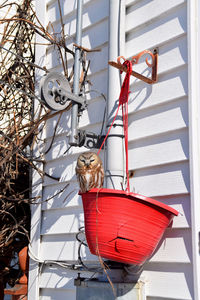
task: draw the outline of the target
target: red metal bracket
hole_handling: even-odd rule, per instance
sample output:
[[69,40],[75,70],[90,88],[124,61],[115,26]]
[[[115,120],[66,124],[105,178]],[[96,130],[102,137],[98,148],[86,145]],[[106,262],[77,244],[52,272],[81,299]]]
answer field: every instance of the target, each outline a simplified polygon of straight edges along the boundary
[[[150,55],[151,59],[152,62],[150,64],[147,57],[145,61],[148,66],[148,67],[152,68],[151,77],[152,78],[146,77],[134,71],[132,71],[131,75],[149,84],[151,84],[156,83],[158,79],[157,76],[157,72],[158,56],[158,52],[156,48],[153,52],[153,54],[151,51],[147,50],[145,50],[136,55],[131,58],[132,65],[137,64],[142,56],[146,55]],[[109,61],[108,64],[118,69],[123,72],[127,72],[127,70],[126,66],[121,63],[121,59],[125,61],[126,60],[123,56],[119,56],[117,59],[117,63],[113,61]]]

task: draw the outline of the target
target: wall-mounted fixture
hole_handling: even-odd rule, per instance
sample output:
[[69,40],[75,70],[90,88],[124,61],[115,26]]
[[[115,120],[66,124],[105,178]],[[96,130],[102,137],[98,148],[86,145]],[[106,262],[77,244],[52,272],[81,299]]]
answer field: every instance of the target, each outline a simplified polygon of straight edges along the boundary
[[[58,111],[63,110],[68,106],[70,102],[76,103],[78,106],[78,112],[81,112],[87,108],[87,103],[86,99],[75,94],[71,92],[71,89],[68,81],[65,76],[60,73],[56,72],[50,72],[43,76],[40,82],[40,96],[41,100],[49,109]],[[84,130],[77,129],[77,136],[76,138],[77,144],[75,145],[81,147],[85,145],[89,149],[99,148],[105,136],[103,135],[97,135],[93,133],[89,133]]]
[[85,109],[87,105],[86,99],[75,94],[71,92],[71,89],[68,81],[65,77],[65,76],[60,73],[52,71],[52,72],[47,73],[47,75],[43,76],[40,82],[40,95],[41,99],[43,102],[49,109],[59,111],[57,110],[62,110],[66,108],[69,104],[69,101],[73,101],[75,103],[79,105],[81,110]]
[[101,282],[97,280],[89,280],[81,278],[83,280],[75,279],[76,293],[76,300],[109,300],[144,300],[146,299],[145,294],[145,285],[143,282],[133,283],[113,283],[115,294],[114,293],[109,282]]
[[[144,76],[143,75],[138,73],[133,70],[132,69],[131,75],[149,84],[153,84],[157,82],[158,78],[157,74],[158,56],[158,48],[155,48],[152,52],[148,50],[145,50],[136,55],[132,57],[131,57],[130,61],[132,62],[132,65],[137,64],[142,56],[146,55],[151,57],[152,61],[150,64],[148,61],[148,56],[145,61],[148,67],[150,67],[152,70],[151,74],[151,78]],[[108,64],[118,69],[122,72],[127,72],[127,67],[123,64],[121,63],[121,59],[125,61],[126,60],[123,56],[119,56],[117,59],[117,63],[113,61],[109,61]]]

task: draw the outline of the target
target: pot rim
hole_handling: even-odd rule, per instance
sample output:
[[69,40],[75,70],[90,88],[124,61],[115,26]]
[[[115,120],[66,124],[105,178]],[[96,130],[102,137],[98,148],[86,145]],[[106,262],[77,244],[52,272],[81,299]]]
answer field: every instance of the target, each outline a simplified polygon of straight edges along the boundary
[[85,193],[83,193],[79,192],[79,195],[96,194],[108,194],[119,195],[127,197],[141,200],[145,202],[161,208],[168,211],[176,216],[178,216],[179,212],[173,208],[163,203],[156,200],[139,194],[121,190],[108,189],[104,188],[98,189],[100,188],[95,188]]

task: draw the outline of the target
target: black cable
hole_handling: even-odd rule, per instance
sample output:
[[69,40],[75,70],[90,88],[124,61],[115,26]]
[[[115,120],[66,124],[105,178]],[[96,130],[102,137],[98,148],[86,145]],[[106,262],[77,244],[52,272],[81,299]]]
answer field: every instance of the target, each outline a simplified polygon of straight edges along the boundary
[[70,145],[63,154],[64,155],[65,154],[71,149],[72,145]]
[[85,236],[84,226],[83,226],[79,228],[79,232],[76,234],[76,238],[78,242],[83,244],[83,245],[87,247],[89,246],[85,243],[84,244],[85,238],[84,238],[83,242],[79,237],[80,234],[84,234]]
[[88,246],[85,242],[86,240],[84,236],[84,238],[82,241],[79,236],[81,234],[83,234],[85,237],[85,233],[84,226],[83,226],[79,228],[79,231],[76,235],[76,239],[79,243],[78,252],[78,260],[80,264],[81,264],[83,268],[90,272],[100,272],[102,269],[102,267],[97,268],[93,267],[92,269],[92,267],[88,267],[83,261],[81,255],[81,249],[82,245],[86,246],[87,248]]

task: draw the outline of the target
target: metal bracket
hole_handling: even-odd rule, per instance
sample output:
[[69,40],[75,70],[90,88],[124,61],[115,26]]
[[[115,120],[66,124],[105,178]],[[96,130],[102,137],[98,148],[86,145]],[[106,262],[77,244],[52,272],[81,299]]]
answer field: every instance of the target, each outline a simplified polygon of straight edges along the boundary
[[72,101],[80,105],[82,110],[86,108],[87,104],[86,99],[72,93],[71,90],[68,80],[61,73],[55,72],[51,72],[41,78],[40,85],[40,96],[43,103],[50,109],[59,111],[64,109],[69,105],[69,101]]
[[78,146],[80,147],[84,146],[90,149],[99,149],[105,137],[105,135],[97,135],[94,133],[89,133],[83,130],[79,130],[78,133]]
[[[131,75],[149,84],[151,84],[156,83],[158,79],[157,74],[158,54],[158,48],[155,48],[152,53],[150,50],[145,50],[136,55],[132,57],[131,58],[132,64],[138,64],[139,61],[141,57],[145,55],[149,55],[151,58],[152,62],[150,64],[147,57],[145,61],[148,67],[152,68],[151,77],[152,78],[146,77],[134,71],[132,71]],[[127,70],[126,66],[121,63],[121,59],[125,61],[126,60],[123,56],[119,56],[117,59],[117,63],[112,61],[107,62],[110,63],[108,64],[118,69],[122,72],[126,72]]]
[[74,279],[74,285],[77,286],[81,286],[81,282],[85,280],[85,278],[82,278],[80,275],[80,273],[78,273],[78,277]]

